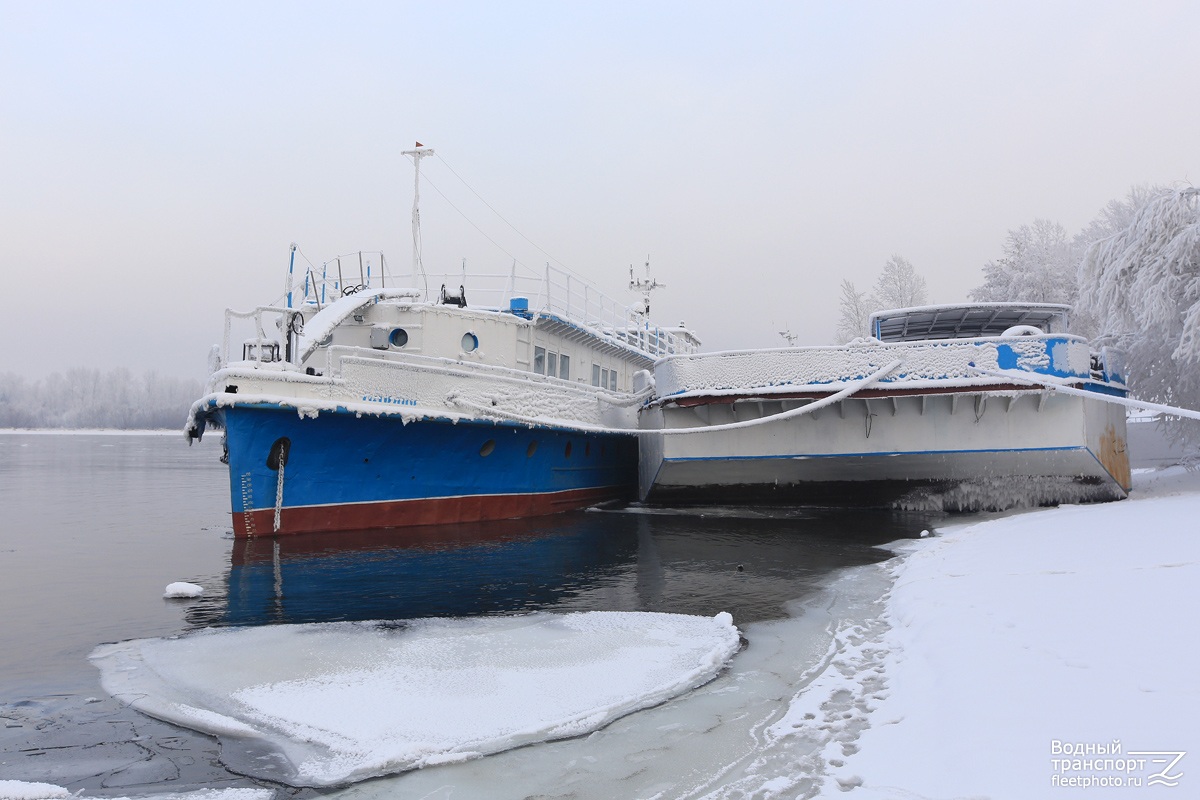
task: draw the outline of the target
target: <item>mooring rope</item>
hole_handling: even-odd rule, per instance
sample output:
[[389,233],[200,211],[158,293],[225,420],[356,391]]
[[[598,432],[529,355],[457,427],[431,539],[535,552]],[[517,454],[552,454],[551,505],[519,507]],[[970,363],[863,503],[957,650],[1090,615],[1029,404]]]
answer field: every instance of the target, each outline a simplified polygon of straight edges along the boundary
[[1027,373],[991,370],[976,367],[970,369],[979,374],[1015,380],[1037,386],[1048,388],[1055,392],[1092,399],[1097,399],[1110,403],[1138,409],[1154,411],[1170,415],[1200,420],[1200,412],[1189,409],[1143,401],[1137,399],[1106,394],[1057,383],[1050,380],[1036,378]]
[[663,429],[657,432],[668,435],[731,430],[754,426],[796,417],[807,414],[833,404],[877,382],[899,368],[903,362],[896,360],[868,376],[831,395],[795,409],[750,420],[702,427]]
[[478,413],[535,426],[551,426],[584,432],[635,435],[640,433],[672,435],[736,429],[792,418],[806,414],[837,402],[875,383],[898,369],[903,362],[896,360],[868,376],[831,395],[798,408],[752,420],[717,425],[686,428],[656,429],[614,428],[583,423],[567,423],[563,421],[532,417],[478,404],[452,394],[445,398],[448,404],[472,410]]

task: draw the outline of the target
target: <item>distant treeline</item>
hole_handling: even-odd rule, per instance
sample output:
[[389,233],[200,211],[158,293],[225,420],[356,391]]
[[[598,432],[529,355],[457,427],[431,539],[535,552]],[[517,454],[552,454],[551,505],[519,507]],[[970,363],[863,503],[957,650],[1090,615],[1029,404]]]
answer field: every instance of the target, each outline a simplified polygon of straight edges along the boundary
[[12,373],[0,373],[0,428],[26,428],[159,429],[182,428],[189,408],[204,390],[201,381],[166,377],[151,370],[139,376],[124,368],[102,371],[97,369],[77,368],[32,381]]

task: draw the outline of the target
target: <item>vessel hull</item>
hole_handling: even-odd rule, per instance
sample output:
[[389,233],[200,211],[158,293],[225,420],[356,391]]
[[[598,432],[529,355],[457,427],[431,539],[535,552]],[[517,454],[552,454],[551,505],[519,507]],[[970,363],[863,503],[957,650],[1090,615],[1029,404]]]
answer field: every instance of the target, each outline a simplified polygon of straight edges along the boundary
[[992,393],[975,391],[929,395],[904,394],[847,400],[816,413],[729,430],[708,431],[704,428],[770,415],[770,403],[693,402],[686,407],[667,406],[643,417],[643,427],[654,429],[687,427],[689,433],[664,435],[654,430],[642,432],[641,497],[650,502],[763,502],[847,505],[872,505],[959,510],[1121,499],[1130,489],[1124,410],[1103,401],[1034,391]]
[[634,494],[638,444],[633,436],[574,431],[503,422],[457,420],[393,414],[366,415],[338,410],[306,415],[293,407],[271,404],[235,404],[212,410],[226,433],[234,533],[239,537],[321,531],[356,530],[481,521],[552,514]]

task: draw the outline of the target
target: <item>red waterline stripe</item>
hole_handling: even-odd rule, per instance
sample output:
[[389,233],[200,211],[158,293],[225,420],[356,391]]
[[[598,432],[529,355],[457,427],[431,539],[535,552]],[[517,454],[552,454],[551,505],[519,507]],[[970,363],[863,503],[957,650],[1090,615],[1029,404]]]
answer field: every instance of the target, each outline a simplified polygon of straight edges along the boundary
[[339,531],[436,525],[542,516],[585,507],[603,501],[625,497],[630,492],[624,487],[595,487],[552,493],[483,495],[299,507],[283,507],[280,516],[280,530],[274,531],[274,508],[232,513],[235,537],[265,536],[326,531]]

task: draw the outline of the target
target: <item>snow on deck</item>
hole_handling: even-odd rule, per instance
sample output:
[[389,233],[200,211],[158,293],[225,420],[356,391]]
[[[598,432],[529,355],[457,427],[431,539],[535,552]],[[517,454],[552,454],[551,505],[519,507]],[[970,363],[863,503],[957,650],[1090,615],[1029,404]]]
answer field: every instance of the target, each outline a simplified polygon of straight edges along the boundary
[[841,347],[809,347],[732,351],[669,357],[655,363],[654,372],[658,397],[754,393],[761,394],[819,388],[824,391],[838,391],[897,359],[901,361],[900,368],[879,382],[883,385],[918,389],[951,384],[967,386],[995,383],[994,377],[980,377],[978,370],[1016,369],[1061,377],[1088,377],[1090,370],[1090,348],[1085,341],[1062,335],[1055,336],[889,343],[861,339]]
[[[940,535],[904,545],[911,553],[891,566],[895,581],[880,621],[848,626],[831,649],[828,666],[767,731],[767,751],[806,741],[826,742],[817,771],[826,775],[822,795],[869,799],[905,797],[1070,797],[1095,795],[1141,797],[1178,785],[1187,797],[1199,791],[1200,719],[1200,620],[1194,612],[1195,587],[1200,584],[1200,475],[1176,470],[1135,475],[1134,499],[1118,503],[1040,511],[945,529]],[[759,772],[749,784],[786,793],[801,775]]]
[[[713,679],[739,648],[739,634],[727,613],[712,618],[658,613],[592,612],[458,620],[438,619],[393,623],[335,623],[207,630],[177,638],[136,640],[97,648],[92,655],[106,690],[150,715],[223,737],[223,759],[237,770],[295,785],[330,786],[434,764],[460,761],[522,745],[588,733],[627,713],[661,703]],[[239,762],[233,738],[250,745]]]

